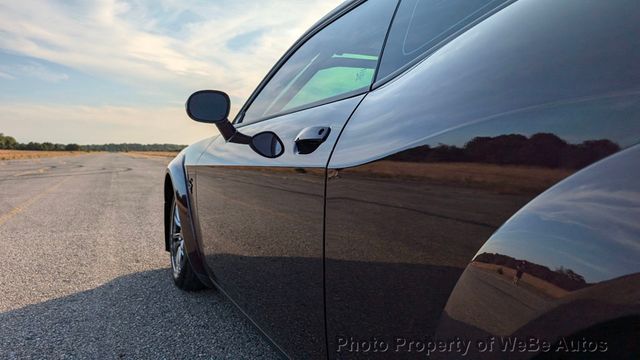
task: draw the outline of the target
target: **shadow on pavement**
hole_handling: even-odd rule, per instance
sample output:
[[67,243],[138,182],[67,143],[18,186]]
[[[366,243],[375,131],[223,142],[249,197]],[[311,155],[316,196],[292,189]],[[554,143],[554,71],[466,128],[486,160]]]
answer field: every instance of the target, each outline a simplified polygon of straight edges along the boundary
[[0,358],[74,358],[132,358],[136,359],[213,358],[217,359],[264,358],[277,358],[276,354],[250,323],[233,306],[227,299],[214,290],[191,293],[182,292],[173,286],[169,269],[158,269],[119,277],[97,288],[56,299],[28,306],[0,314]]

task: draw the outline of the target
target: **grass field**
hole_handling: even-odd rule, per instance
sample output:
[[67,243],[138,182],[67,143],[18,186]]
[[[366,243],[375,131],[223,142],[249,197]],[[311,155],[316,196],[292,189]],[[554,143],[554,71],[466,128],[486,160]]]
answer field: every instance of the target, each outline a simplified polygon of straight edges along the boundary
[[142,151],[138,152],[128,152],[125,154],[135,157],[161,157],[172,158],[178,155],[179,152],[175,152],[153,151]]
[[[561,288],[556,285],[527,273],[524,273],[520,281],[520,285],[526,284],[530,286],[534,289],[552,298],[562,298],[571,292]],[[509,282],[512,282],[516,274],[516,270],[504,266],[493,264],[488,264],[474,261],[470,265],[488,272],[494,276],[500,277]],[[501,273],[497,271],[500,269]]]
[[[0,160],[8,160],[31,159],[67,156],[75,156],[90,153],[83,151],[43,151],[21,150],[0,150]],[[148,157],[171,158],[175,157],[179,152],[175,152],[147,151],[145,152],[127,152],[128,155],[135,157]]]
[[0,150],[0,160],[7,160],[28,159],[43,158],[65,156],[72,156],[84,154],[88,152],[78,151],[42,151],[20,150]]
[[480,163],[421,163],[390,161],[379,161],[352,169],[346,169],[347,172],[361,173],[371,176],[412,179],[446,185],[483,188],[502,193],[515,193],[519,194],[536,193],[544,190],[573,173],[574,171],[566,169],[555,169],[525,166],[484,164]]

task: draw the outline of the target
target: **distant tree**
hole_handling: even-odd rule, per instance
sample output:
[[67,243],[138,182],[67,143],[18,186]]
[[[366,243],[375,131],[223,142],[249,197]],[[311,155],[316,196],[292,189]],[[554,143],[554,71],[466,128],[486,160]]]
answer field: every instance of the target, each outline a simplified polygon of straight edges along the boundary
[[402,151],[395,154],[389,157],[389,160],[395,161],[418,162],[425,161],[426,158],[431,150],[430,145],[424,145]]
[[80,146],[77,144],[67,144],[64,149],[67,151],[78,151],[80,150]]
[[610,155],[611,155],[620,150],[620,146],[609,140],[604,139],[602,140],[589,140],[577,145],[571,145],[565,149],[561,155],[561,167],[568,168],[581,168]]
[[465,160],[465,154],[463,149],[453,146],[443,144],[439,144],[439,145],[431,150],[426,158],[427,161],[432,162],[460,162]]
[[30,142],[23,148],[26,150],[42,150],[42,144],[35,142]]
[[521,164],[546,167],[552,168],[556,168],[560,166],[561,153],[570,145],[565,141],[554,134],[548,133],[537,133],[530,137],[518,153],[520,162]]
[[16,148],[18,144],[14,137],[9,136],[6,136],[2,133],[0,133],[0,149],[14,149]]
[[517,134],[510,134],[494,137],[477,137],[468,142],[465,146],[465,150],[466,156],[472,161],[499,164],[516,164],[520,162],[516,154],[528,141],[527,137]]
[[571,280],[578,282],[585,283],[585,279],[582,275],[578,274],[572,270],[571,269],[560,266],[555,271],[559,274],[564,276],[570,279]]

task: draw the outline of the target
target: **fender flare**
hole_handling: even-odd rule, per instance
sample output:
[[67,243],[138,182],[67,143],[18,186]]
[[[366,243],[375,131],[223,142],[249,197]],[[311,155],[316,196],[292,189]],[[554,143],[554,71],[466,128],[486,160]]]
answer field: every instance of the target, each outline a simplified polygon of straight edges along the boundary
[[205,259],[202,250],[201,243],[198,238],[194,220],[192,200],[190,193],[185,165],[185,156],[183,151],[167,166],[164,185],[164,224],[165,250],[169,251],[170,214],[172,203],[172,199],[175,198],[181,223],[183,224],[182,229],[187,256],[193,270],[201,281],[209,287],[213,286],[207,271]]

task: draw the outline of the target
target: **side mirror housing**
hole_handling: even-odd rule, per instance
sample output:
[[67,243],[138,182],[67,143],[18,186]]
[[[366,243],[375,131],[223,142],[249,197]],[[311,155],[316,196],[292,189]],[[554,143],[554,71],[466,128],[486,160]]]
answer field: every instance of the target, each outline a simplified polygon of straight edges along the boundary
[[254,151],[262,156],[269,158],[274,158],[278,157],[283,154],[284,150],[284,146],[282,142],[278,136],[274,133],[270,131],[266,131],[254,135],[251,139],[250,146]]
[[230,109],[230,100],[228,95],[223,92],[215,90],[202,90],[194,93],[189,97],[186,103],[186,110],[189,117],[198,122],[217,124],[224,121],[228,121],[228,117]]
[[238,132],[228,119],[230,108],[230,98],[226,93],[216,90],[201,90],[192,94],[188,99],[185,106],[188,116],[195,121],[199,122],[215,124],[226,141],[238,143],[249,144],[250,138]]

